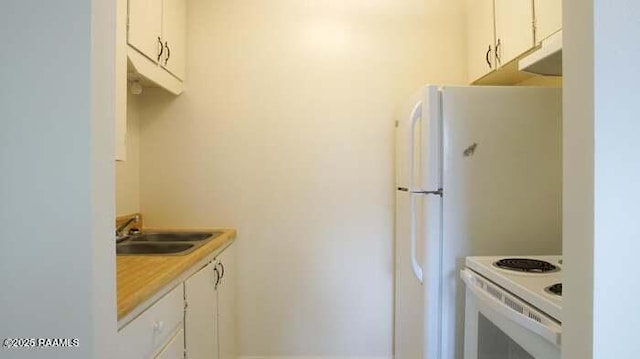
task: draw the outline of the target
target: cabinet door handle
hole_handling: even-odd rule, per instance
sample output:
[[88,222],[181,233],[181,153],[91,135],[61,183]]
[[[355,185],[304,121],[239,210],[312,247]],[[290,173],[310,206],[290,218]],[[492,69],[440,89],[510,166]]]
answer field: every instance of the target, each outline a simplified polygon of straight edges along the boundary
[[221,279],[223,278],[225,273],[225,269],[223,263],[221,262],[219,262],[219,264],[221,271]]
[[215,268],[213,269],[216,274],[216,280],[214,285],[214,289],[217,289],[217,287],[220,281],[221,277],[217,267],[217,265],[213,267]]
[[160,45],[159,47],[159,51],[157,57],[157,61],[160,62],[164,49],[164,47],[162,43],[162,41],[160,37],[157,37],[158,43]]
[[165,66],[166,66],[170,58],[170,53],[171,55],[169,44],[168,46],[168,42],[165,42],[166,54],[165,62]]
[[489,67],[489,68],[493,68],[492,64],[490,60],[490,56],[492,49],[491,50],[491,45],[489,45],[488,48],[485,58],[486,58],[486,61]]
[[497,40],[496,49],[496,57],[497,65],[500,65],[501,63],[500,54],[499,50],[501,45],[501,40],[499,39]]

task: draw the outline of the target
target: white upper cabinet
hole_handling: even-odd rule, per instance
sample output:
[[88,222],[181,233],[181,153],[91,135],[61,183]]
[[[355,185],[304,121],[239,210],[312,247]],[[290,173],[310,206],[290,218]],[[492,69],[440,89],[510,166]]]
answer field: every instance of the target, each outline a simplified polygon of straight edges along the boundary
[[493,0],[468,0],[467,5],[468,57],[468,71],[471,81],[482,77],[496,69],[495,58],[495,44],[494,21],[494,5]]
[[161,87],[178,96],[184,89],[183,81],[186,71],[186,0],[128,0],[128,27],[127,40],[129,47],[127,52],[129,64],[129,78],[139,80],[146,86]]
[[162,37],[162,12],[163,0],[129,0],[128,43],[137,50],[153,61],[158,62],[161,57],[163,49]]
[[531,0],[495,0],[495,21],[496,43],[496,55],[499,66],[510,62],[534,47],[535,43],[534,38],[534,27],[533,4]]
[[[466,4],[467,10],[468,72],[470,83],[495,85],[516,83],[533,75],[518,73],[516,60],[534,48],[536,44],[535,33],[534,0],[467,0]],[[546,0],[550,2],[559,0]]]
[[539,44],[540,42],[556,32],[562,29],[562,0],[534,0],[534,10],[536,22],[536,43]]
[[184,79],[185,75],[186,59],[185,60],[186,48],[186,4],[185,0],[163,0],[162,23],[162,36],[164,49],[164,53],[161,60],[161,65],[179,79]]

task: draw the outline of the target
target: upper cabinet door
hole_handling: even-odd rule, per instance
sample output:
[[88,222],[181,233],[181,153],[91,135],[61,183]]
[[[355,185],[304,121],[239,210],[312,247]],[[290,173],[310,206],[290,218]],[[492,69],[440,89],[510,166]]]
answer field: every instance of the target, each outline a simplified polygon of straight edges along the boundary
[[534,0],[535,9],[534,7],[536,22],[536,43],[539,43],[562,28],[562,0]]
[[162,49],[161,45],[162,27],[161,18],[162,20],[162,0],[129,0],[129,18],[128,43],[150,59],[156,63],[159,59]]
[[161,61],[161,65],[175,76],[182,80],[185,76],[186,60],[186,0],[162,0],[163,4],[162,19],[162,24],[164,51]]
[[495,57],[494,30],[494,7],[493,0],[467,0],[467,19],[468,47],[468,66],[469,82],[473,82],[496,69]]
[[506,64],[525,52],[529,50],[534,46],[533,5],[532,0],[495,0],[495,24],[497,53],[499,65]]

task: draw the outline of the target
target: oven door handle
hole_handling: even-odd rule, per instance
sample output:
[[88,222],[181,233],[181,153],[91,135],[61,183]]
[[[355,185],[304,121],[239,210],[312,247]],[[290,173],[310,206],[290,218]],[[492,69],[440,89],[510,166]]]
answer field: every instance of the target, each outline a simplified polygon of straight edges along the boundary
[[561,345],[561,329],[551,327],[538,322],[512,309],[483,290],[479,289],[477,286],[476,281],[472,274],[468,273],[466,270],[462,270],[460,275],[469,290],[483,303],[498,313],[519,325],[537,334],[558,347]]

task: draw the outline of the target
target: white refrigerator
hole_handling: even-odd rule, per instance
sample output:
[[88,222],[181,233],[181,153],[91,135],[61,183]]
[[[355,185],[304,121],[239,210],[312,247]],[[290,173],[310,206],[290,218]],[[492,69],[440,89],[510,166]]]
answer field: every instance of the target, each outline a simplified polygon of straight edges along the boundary
[[493,87],[425,86],[403,107],[396,118],[395,306],[394,347],[395,359],[460,359],[463,355],[464,301],[464,286],[458,275],[466,256],[561,254],[562,168],[562,102],[560,89],[519,87]]

